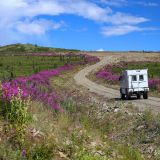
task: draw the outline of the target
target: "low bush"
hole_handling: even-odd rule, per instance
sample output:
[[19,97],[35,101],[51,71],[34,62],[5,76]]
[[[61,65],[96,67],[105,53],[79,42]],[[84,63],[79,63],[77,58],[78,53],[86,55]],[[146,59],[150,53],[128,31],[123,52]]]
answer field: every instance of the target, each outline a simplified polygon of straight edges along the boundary
[[160,131],[160,114],[154,115],[150,110],[146,110],[142,115],[143,116],[141,116],[137,119],[136,124],[137,128],[139,126],[143,127],[141,128],[152,132],[153,131],[159,133]]
[[8,143],[1,143],[0,146],[0,160],[23,160],[22,154],[20,150],[16,149],[14,151],[10,144]]
[[120,153],[123,157],[123,160],[144,160],[144,159],[140,153],[139,152],[139,151],[129,146],[123,147],[125,146],[121,147],[120,148]]
[[105,160],[105,158],[103,158],[100,156],[89,153],[85,152],[81,152],[77,155],[77,159],[80,160]]
[[154,154],[155,156],[155,160],[160,160],[160,148],[156,149],[156,150]]
[[27,153],[26,158],[29,160],[52,160],[54,156],[54,153],[55,147],[54,143],[50,142],[45,142],[43,145],[43,143],[36,146],[29,151],[29,153]]
[[28,110],[30,106],[30,98],[28,97],[27,99],[23,99],[22,96],[21,91],[19,88],[19,92],[17,96],[12,96],[12,99],[9,101],[8,102],[4,102],[4,106],[3,111],[5,117],[10,123],[15,124],[19,126],[24,126],[29,122],[30,118],[28,111]]
[[65,101],[61,103],[62,108],[69,113],[75,113],[77,109],[76,106],[75,102],[71,99],[69,99],[65,100]]
[[7,125],[5,125],[5,130],[11,134],[10,138],[9,138],[11,142],[17,143],[21,146],[23,144],[24,140],[25,132],[27,125],[31,119],[31,117],[28,111],[28,110],[30,106],[30,98],[24,99],[22,96],[21,90],[19,89],[18,93],[16,96],[12,96],[11,99],[5,99],[2,94],[2,89],[0,89],[0,93],[1,95],[0,100],[1,106],[0,110],[1,115],[7,123]]

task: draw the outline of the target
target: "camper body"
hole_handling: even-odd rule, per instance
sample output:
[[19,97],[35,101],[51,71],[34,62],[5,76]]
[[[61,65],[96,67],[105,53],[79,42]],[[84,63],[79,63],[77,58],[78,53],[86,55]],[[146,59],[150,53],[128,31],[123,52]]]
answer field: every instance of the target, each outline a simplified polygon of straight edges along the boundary
[[123,71],[122,75],[120,77],[120,90],[121,98],[124,99],[131,99],[129,98],[133,95],[136,95],[139,100],[141,97],[142,94],[144,99],[148,99],[148,94],[149,90],[148,83],[148,70],[146,69],[142,69],[144,70],[127,70]]

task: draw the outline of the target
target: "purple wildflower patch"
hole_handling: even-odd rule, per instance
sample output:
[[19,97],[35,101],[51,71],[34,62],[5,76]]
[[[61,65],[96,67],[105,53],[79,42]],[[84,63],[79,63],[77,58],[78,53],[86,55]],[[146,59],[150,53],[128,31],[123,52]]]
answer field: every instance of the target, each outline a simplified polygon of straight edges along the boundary
[[[113,83],[114,84],[118,84],[119,78],[120,76],[118,74],[114,73],[112,69],[115,68],[123,68],[125,70],[127,67],[127,63],[121,62],[119,62],[119,63],[111,65],[108,65],[104,68],[100,70],[96,73],[96,77],[99,78],[106,80],[109,82]],[[150,88],[157,88],[157,87],[160,83],[160,79],[156,78],[156,79],[151,78],[153,79],[149,79],[149,84]],[[138,63],[138,64],[142,62],[130,62],[130,64],[134,64]],[[148,60],[147,62],[149,62]]]
[[52,88],[50,82],[50,78],[56,76],[60,75],[63,71],[67,71],[72,69],[73,68],[78,65],[90,63],[99,61],[98,57],[86,56],[84,57],[84,61],[80,62],[75,62],[71,64],[66,64],[55,69],[51,70],[42,71],[36,74],[30,75],[32,76],[22,77],[18,77],[15,79],[11,81],[8,81],[2,82],[2,99],[5,100],[9,101],[12,97],[12,96],[16,96],[18,94],[18,90],[21,89],[21,93],[23,98],[28,98],[26,97],[30,96],[32,100],[36,100],[40,101],[56,110],[62,110],[59,104],[58,103],[59,97],[56,93]]

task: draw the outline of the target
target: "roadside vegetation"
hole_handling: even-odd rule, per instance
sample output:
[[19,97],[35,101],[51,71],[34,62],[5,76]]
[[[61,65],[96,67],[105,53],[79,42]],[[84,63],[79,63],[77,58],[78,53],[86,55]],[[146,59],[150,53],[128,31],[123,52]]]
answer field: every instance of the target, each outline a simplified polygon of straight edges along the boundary
[[[94,101],[90,101],[92,96],[86,90],[74,85],[73,79],[73,75],[86,66],[98,62],[99,58],[89,56],[61,55],[52,56],[54,55],[42,56],[37,54],[28,56],[10,56],[2,57],[1,65],[0,102],[0,159],[5,160],[78,160],[160,160],[160,154],[159,142],[160,132],[160,115],[154,115],[149,111],[142,113],[132,107],[132,103],[125,106],[122,102],[121,109],[117,109],[117,103],[113,101],[107,101],[106,106],[102,106]],[[13,69],[7,71],[6,65]],[[107,107],[113,108],[109,112]],[[35,71],[34,68],[40,68]]]
[[[72,78],[74,73],[70,73],[70,74],[59,76],[55,78],[51,79],[52,83],[58,92],[61,92],[61,93],[66,105],[66,99],[72,100],[68,102],[69,106],[67,104],[66,111],[74,114],[69,114],[71,118],[73,115],[73,121],[80,122],[87,128],[92,132],[88,133],[95,133],[100,137],[95,139],[95,144],[99,140],[101,140],[109,145],[109,150],[111,154],[110,156],[108,155],[106,159],[159,159],[159,145],[158,138],[160,134],[159,133],[158,125],[160,121],[159,119],[160,115],[155,115],[149,110],[144,111],[146,112],[141,112],[137,109],[130,103],[126,105],[122,102],[122,104],[114,101],[107,101],[107,106],[104,107],[104,103],[100,104],[95,102],[91,103],[87,97],[89,96],[87,91],[82,93],[80,88],[79,90],[72,86],[73,83]],[[73,103],[77,107],[71,107]],[[102,147],[99,147],[100,151],[103,151]],[[73,72],[77,74],[77,71]],[[104,146],[103,142],[101,145]],[[107,151],[107,147],[105,146],[105,147]],[[63,90],[63,94],[61,91]]]
[[20,76],[27,76],[33,74],[35,74],[43,70],[50,70],[58,67],[63,65],[67,63],[80,62],[84,60],[84,57],[80,55],[62,55],[50,54],[44,53],[43,55],[41,54],[35,54],[23,56],[24,55],[16,56],[0,56],[0,79],[1,81],[9,79],[13,79]]
[[160,87],[160,75],[159,71],[160,63],[159,61],[155,62],[151,61],[142,61],[124,62],[122,61],[117,63],[105,66],[105,67],[97,72],[96,75],[97,78],[100,79],[107,81],[110,84],[115,86],[119,84],[119,77],[124,70],[129,69],[148,69],[149,82],[149,86],[151,90],[151,94],[160,96],[159,95]]

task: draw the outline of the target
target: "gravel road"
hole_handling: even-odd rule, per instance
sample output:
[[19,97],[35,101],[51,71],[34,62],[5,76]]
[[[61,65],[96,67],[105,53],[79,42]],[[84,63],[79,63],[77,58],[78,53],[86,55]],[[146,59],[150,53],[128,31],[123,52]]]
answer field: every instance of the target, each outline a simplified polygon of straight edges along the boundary
[[[95,71],[110,63],[114,62],[119,59],[112,58],[114,57],[112,56],[105,56],[107,57],[103,57],[101,61],[95,64],[85,68],[79,72],[75,75],[74,79],[77,85],[82,86],[83,86],[89,89],[89,91],[97,94],[106,98],[113,99],[118,100],[116,101],[121,101],[120,99],[120,95],[119,91],[114,89],[108,88],[107,88],[88,79],[87,76],[90,73]],[[125,103],[132,102],[132,104],[133,104],[141,110],[143,110],[147,108],[148,107],[152,109],[152,110],[156,112],[160,112],[160,98],[153,97],[149,97],[149,99],[147,100],[142,99],[138,100],[128,100],[124,101]]]

